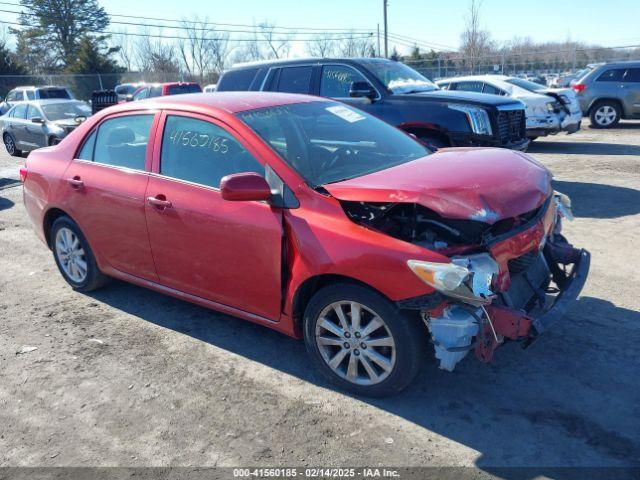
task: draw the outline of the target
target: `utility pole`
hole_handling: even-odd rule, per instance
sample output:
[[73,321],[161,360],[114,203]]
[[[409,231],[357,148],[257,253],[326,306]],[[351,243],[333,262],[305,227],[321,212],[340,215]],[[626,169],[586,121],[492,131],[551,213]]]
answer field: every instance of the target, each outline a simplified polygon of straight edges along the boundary
[[380,25],[378,22],[377,27],[377,56],[380,57],[381,57],[381,53],[380,34]]
[[383,5],[384,27],[384,57],[388,59],[388,39],[387,18],[387,0],[383,0]]

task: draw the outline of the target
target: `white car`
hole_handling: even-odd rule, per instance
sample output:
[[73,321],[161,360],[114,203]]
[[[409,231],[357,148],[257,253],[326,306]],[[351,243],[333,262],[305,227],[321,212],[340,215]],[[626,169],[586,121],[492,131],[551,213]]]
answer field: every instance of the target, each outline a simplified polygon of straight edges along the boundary
[[217,84],[209,84],[204,87],[203,90],[204,93],[211,93],[216,91]]
[[579,130],[582,116],[581,109],[574,91],[570,88],[554,89],[521,78],[498,75],[481,75],[444,79],[436,82],[441,88],[450,90],[479,92],[513,97],[525,103],[526,107],[526,129],[527,137],[533,140],[539,137],[557,133],[563,131],[570,134]]

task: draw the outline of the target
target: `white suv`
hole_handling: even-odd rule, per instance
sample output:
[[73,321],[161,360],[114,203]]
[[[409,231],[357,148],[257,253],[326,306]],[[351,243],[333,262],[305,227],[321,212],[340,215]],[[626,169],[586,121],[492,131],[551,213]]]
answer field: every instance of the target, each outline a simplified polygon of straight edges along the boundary
[[75,99],[69,88],[60,86],[20,86],[9,91],[5,99],[0,105],[0,115],[5,114],[14,104],[25,101],[44,99]]

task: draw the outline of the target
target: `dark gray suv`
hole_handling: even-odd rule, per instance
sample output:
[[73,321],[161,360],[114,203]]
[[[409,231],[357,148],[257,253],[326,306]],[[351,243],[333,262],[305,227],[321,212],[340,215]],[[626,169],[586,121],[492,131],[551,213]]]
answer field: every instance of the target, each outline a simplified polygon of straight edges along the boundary
[[630,62],[618,62],[599,65],[591,69],[579,79],[572,87],[576,92],[583,114],[590,117],[592,127],[607,128],[616,125],[620,119],[640,119],[640,60]]

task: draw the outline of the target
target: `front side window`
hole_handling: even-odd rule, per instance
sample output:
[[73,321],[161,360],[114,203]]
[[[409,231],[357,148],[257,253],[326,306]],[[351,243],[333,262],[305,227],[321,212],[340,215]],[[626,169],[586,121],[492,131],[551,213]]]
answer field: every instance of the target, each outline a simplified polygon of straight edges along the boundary
[[162,86],[158,85],[151,87],[147,90],[148,92],[148,98],[150,98],[162,96]]
[[16,91],[12,91],[8,93],[5,101],[10,102],[17,101],[18,97],[18,92]]
[[25,92],[28,100],[34,100],[35,98],[35,92],[31,90],[29,90]]
[[308,94],[310,90],[310,84],[313,68],[310,66],[300,66],[298,67],[292,67],[282,68],[280,72],[277,91],[282,92]]
[[95,143],[93,161],[103,164],[140,170],[144,170],[147,146],[154,115],[127,115],[106,120],[99,126]]
[[596,82],[614,82],[621,81],[625,70],[623,69],[609,69],[604,72],[597,78]]
[[326,65],[322,67],[322,74],[320,86],[320,96],[334,98],[349,98],[350,87],[353,82],[367,82],[366,78],[359,72],[352,67],[341,65]]
[[313,187],[357,177],[385,169],[423,157],[431,153],[424,146],[400,130],[364,112],[336,102],[310,102],[257,109],[236,114],[241,119]]
[[374,75],[394,94],[403,94],[437,90],[438,88],[435,84],[415,70],[404,64],[389,60],[377,59],[360,60],[362,65],[370,71]]
[[37,117],[42,118],[42,115],[38,108],[32,105],[29,105],[27,109],[26,120],[30,120]]
[[210,122],[187,117],[171,115],[167,117],[163,135],[160,165],[160,173],[166,176],[215,188],[219,188],[221,179],[226,175],[245,172],[254,172],[264,175],[264,167],[226,130]]
[[626,72],[623,79],[624,82],[640,82],[640,68],[629,68]]

